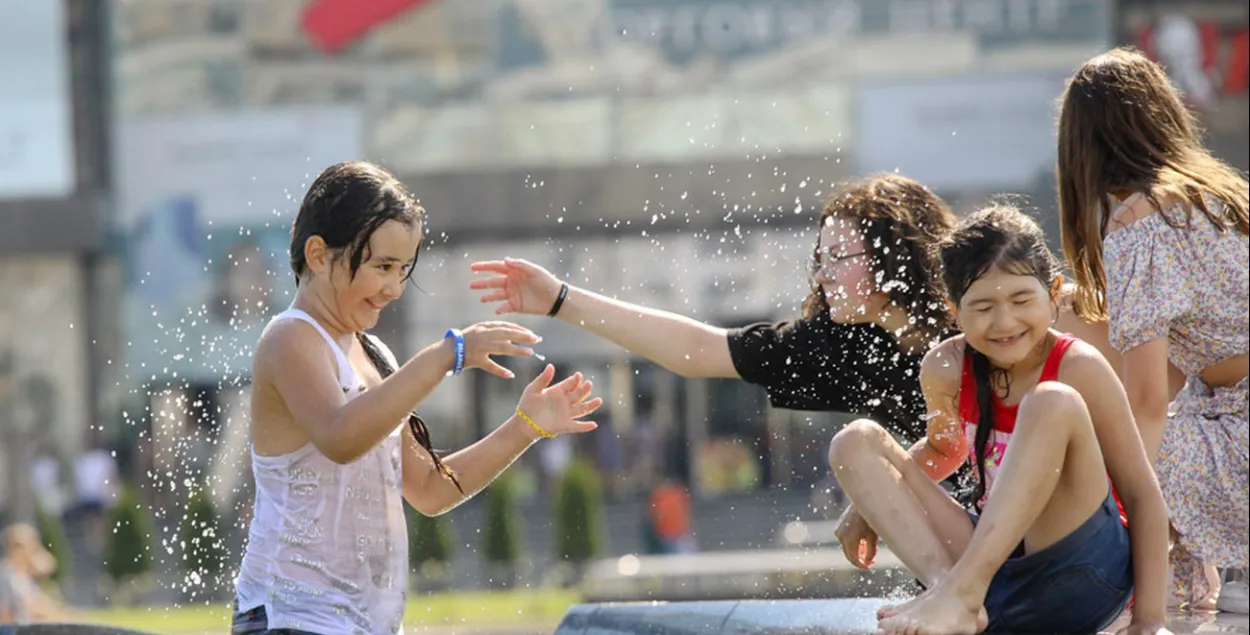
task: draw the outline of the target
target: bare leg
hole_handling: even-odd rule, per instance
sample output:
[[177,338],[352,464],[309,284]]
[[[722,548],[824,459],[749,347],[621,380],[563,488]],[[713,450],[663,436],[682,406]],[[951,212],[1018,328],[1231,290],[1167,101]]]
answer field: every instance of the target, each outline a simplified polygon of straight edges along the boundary
[[1109,487],[1099,445],[1085,403],[1075,389],[1053,382],[1043,382],[1027,395],[1020,407],[1015,432],[985,506],[985,511],[964,553],[944,581],[905,610],[880,622],[882,632],[904,635],[972,635],[985,628],[984,599],[992,577],[1022,540],[1030,553],[1052,545],[1085,523],[1106,499]]
[[893,439],[887,431],[872,421],[858,420],[845,427],[832,441],[829,454],[830,465],[841,487],[858,512],[908,568],[928,587],[936,586],[949,572],[971,538],[973,527],[967,513],[913,461],[906,450]]

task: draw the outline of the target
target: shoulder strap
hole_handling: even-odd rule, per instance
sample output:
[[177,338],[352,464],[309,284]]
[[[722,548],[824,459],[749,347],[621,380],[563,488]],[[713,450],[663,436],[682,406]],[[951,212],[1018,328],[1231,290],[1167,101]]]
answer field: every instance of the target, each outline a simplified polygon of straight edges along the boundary
[[959,394],[959,415],[963,423],[978,423],[979,417],[979,409],[976,392],[976,384],[972,368],[971,357],[967,351],[966,342],[962,361],[961,382]]
[[296,319],[310,324],[318,331],[334,353],[338,366],[338,377],[341,387],[355,389],[355,374],[345,353],[341,347],[328,333],[320,323],[307,313],[299,309],[290,308],[274,317],[274,321],[282,319]]
[[1061,334],[1057,338],[1054,346],[1045,363],[1039,382],[1046,381],[1053,381],[1057,379],[1060,364],[1069,347],[1078,339],[1068,334]]

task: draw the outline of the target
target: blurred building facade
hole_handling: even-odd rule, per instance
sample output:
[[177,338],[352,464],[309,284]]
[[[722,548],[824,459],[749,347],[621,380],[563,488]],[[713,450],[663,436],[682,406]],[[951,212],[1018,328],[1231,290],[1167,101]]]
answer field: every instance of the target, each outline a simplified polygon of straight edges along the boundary
[[[1101,0],[1003,0],[943,2],[837,0],[767,3],[726,0],[485,0],[471,3],[423,2],[332,55],[316,49],[301,25],[306,0],[116,0],[114,6],[116,227],[125,249],[123,385],[166,401],[180,399],[163,391],[172,376],[197,394],[246,387],[246,353],[263,318],[290,298],[284,236],[309,178],[331,161],[364,157],[382,163],[407,181],[430,213],[430,242],[405,305],[380,328],[402,353],[411,353],[450,327],[492,317],[467,289],[469,261],[508,255],[536,260],[577,285],[725,325],[794,316],[806,288],[804,261],[817,236],[810,226],[834,183],[870,171],[897,170],[921,180],[965,208],[993,192],[1023,193],[1045,210],[1052,200],[1053,102],[1071,68],[1110,43],[1115,16]],[[656,462],[677,464],[700,492],[818,480],[835,415],[769,411],[763,393],[729,381],[683,380],[559,323],[521,319],[543,333],[546,357],[593,373],[611,397],[604,430],[577,442],[624,491],[645,487]],[[447,383],[423,406],[440,442],[462,444],[506,418],[518,387],[476,375]],[[564,460],[567,450],[554,448],[519,467],[539,472]]]
[[[1115,42],[1136,43],[1156,55],[1196,59],[1168,64],[1202,109],[1216,150],[1246,168],[1245,7],[1228,0],[1176,3],[1086,0],[820,0],[762,3],[739,0],[497,0],[420,2],[333,54],[317,49],[301,24],[310,0],[64,0],[59,18],[62,47],[38,62],[64,70],[61,93],[43,84],[0,96],[0,109],[37,97],[66,111],[61,127],[36,121],[0,130],[0,281],[14,302],[0,310],[0,376],[8,377],[7,409],[35,412],[11,396],[39,394],[31,379],[43,373],[56,388],[57,418],[81,429],[89,420],[130,421],[119,428],[136,444],[150,431],[144,467],[178,463],[177,439],[188,432],[226,441],[196,461],[223,479],[238,478],[250,347],[263,320],[290,300],[286,233],[307,183],[330,162],[361,157],[380,162],[406,180],[430,213],[430,243],[406,301],[378,329],[401,355],[439,337],[445,328],[493,317],[467,290],[469,261],[508,255],[528,258],[585,287],[724,325],[794,316],[806,287],[804,262],[816,238],[812,222],[835,182],[874,171],[897,170],[933,186],[962,212],[995,192],[1018,192],[1038,208],[1054,239],[1053,102],[1072,67]],[[603,432],[528,457],[518,471],[543,474],[575,452],[591,456],[623,493],[645,487],[657,465],[674,464],[703,495],[745,487],[810,483],[824,474],[823,451],[838,416],[770,410],[763,393],[734,382],[681,379],[559,323],[521,318],[545,336],[542,352],[551,360],[591,372],[612,398]],[[423,408],[443,446],[464,444],[507,416],[518,386],[472,375],[445,383]],[[62,152],[10,161],[16,132],[33,132]],[[36,37],[33,27],[0,39],[0,63],[12,64],[21,37]],[[27,58],[21,71],[32,77],[56,77]],[[34,11],[16,0],[2,0],[4,11]],[[57,336],[40,345],[32,324]]]
[[93,368],[99,361],[96,338],[116,325],[97,318],[96,266],[100,261],[110,195],[106,121],[108,61],[104,27],[105,5],[89,0],[34,2],[0,0],[0,167],[0,346],[0,511],[29,519],[34,503],[27,485],[26,458],[41,447],[65,468],[82,447],[85,429],[95,420],[99,388]]
[[1221,157],[1243,171],[1250,170],[1250,105],[1247,88],[1250,83],[1250,5],[1222,0],[1200,0],[1182,3],[1121,0],[1116,35],[1121,43],[1138,47],[1166,67],[1174,83],[1183,91],[1204,125],[1210,146]]
[[[264,321],[291,300],[286,235],[304,190],[318,170],[335,161],[363,158],[384,164],[407,182],[430,214],[429,241],[406,301],[386,313],[377,330],[399,354],[412,354],[446,329],[494,317],[467,289],[470,261],[507,255],[528,258],[589,289],[728,326],[797,315],[819,208],[837,182],[870,172],[896,170],[929,184],[963,213],[996,192],[1020,193],[1037,209],[1057,248],[1053,185],[1054,99],[1074,65],[1114,43],[1135,44],[1164,63],[1199,111],[1217,154],[1247,169],[1247,7],[1232,0],[787,0],[529,0],[419,1],[333,54],[318,49],[302,24],[308,9],[344,0],[0,0],[0,235],[0,516],[30,514],[27,459],[50,450],[64,467],[89,443],[93,424],[114,439],[118,460],[160,508],[176,509],[175,475],[211,479],[221,509],[247,500],[246,415],[250,350]],[[825,448],[844,415],[771,410],[762,391],[734,381],[682,379],[556,321],[519,318],[545,336],[540,352],[563,368],[589,372],[609,400],[599,433],[543,444],[511,470],[522,499],[539,500],[572,455],[594,460],[618,505],[608,511],[613,555],[634,551],[632,501],[666,471],[691,483],[705,547],[754,548],[779,516],[807,513],[806,488],[826,476]],[[509,415],[520,386],[475,373],[446,382],[422,407],[438,445],[455,448],[478,437]],[[769,494],[753,507],[715,500],[718,493],[788,486],[794,495]],[[470,528],[479,512],[470,504],[457,513]],[[178,519],[166,515],[159,530],[168,540]],[[533,553],[546,553],[542,535],[527,540]],[[526,515],[541,524],[543,505],[528,505]],[[513,365],[522,377],[538,366]]]

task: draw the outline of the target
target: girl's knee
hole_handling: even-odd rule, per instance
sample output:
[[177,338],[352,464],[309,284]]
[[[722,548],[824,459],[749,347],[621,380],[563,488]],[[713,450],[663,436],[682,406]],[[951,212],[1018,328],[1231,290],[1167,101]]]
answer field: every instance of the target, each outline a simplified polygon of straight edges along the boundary
[[871,420],[865,419],[859,419],[848,424],[834,436],[830,444],[828,456],[830,466],[836,470],[838,466],[846,462],[848,457],[860,456],[867,452],[880,452],[892,441],[892,437],[882,426]]

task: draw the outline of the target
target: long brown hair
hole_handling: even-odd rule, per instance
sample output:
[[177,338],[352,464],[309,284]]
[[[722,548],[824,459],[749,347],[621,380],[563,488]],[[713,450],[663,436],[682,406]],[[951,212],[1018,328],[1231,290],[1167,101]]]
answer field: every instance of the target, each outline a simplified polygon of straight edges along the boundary
[[[1089,60],[1071,77],[1061,98],[1056,172],[1063,250],[1077,282],[1073,305],[1078,316],[1090,322],[1107,320],[1106,281],[1101,248],[1107,222],[1114,209],[1107,199],[1114,192],[1142,192],[1156,210],[1165,210],[1164,201],[1186,202],[1185,225],[1192,222],[1194,209],[1200,210],[1208,220],[1224,232],[1231,228],[1250,236],[1249,192],[1245,176],[1213,156],[1202,143],[1199,125],[1170,81],[1164,69],[1133,48],[1118,48]],[[1164,214],[1165,223],[1178,222]]]
[[[865,243],[872,252],[872,270],[894,305],[906,311],[918,328],[929,333],[943,333],[953,328],[953,318],[947,306],[941,280],[941,270],[934,247],[953,230],[956,220],[948,205],[939,197],[917,181],[901,175],[887,173],[845,183],[839,186],[828,200],[819,220],[818,229],[833,217],[858,220]],[[810,293],[803,303],[803,318],[809,318],[830,311],[826,299],[818,284],[813,279]]]

